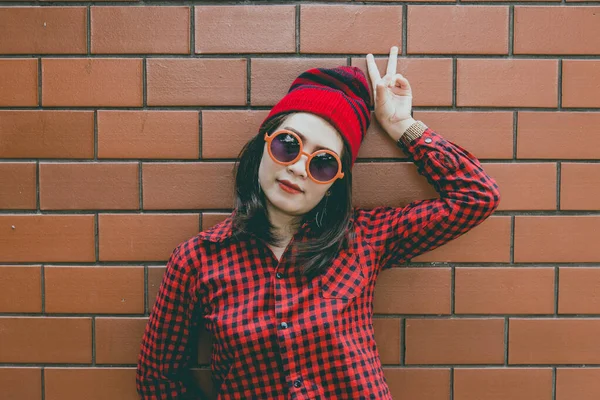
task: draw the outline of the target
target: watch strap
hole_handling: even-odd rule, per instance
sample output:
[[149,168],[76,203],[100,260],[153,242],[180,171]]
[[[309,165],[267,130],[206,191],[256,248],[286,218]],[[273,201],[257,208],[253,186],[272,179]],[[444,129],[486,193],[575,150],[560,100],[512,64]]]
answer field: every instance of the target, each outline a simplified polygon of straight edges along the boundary
[[419,137],[421,137],[427,128],[427,127],[422,121],[418,120],[411,124],[397,141],[397,145],[399,146],[402,144],[408,146],[410,142]]

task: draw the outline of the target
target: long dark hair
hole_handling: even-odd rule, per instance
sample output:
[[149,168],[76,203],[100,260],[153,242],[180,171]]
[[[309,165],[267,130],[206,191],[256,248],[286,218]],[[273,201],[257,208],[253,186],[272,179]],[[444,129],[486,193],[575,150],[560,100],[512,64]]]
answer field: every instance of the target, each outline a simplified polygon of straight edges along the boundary
[[[341,155],[342,169],[345,175],[343,179],[336,180],[329,190],[331,195],[325,197],[310,211],[300,218],[298,226],[307,222],[311,224],[311,234],[309,240],[295,242],[294,253],[296,264],[301,265],[303,274],[312,277],[322,272],[329,266],[332,259],[341,249],[349,246],[349,227],[352,216],[352,182],[350,150],[344,140],[344,148]],[[282,239],[276,236],[267,214],[266,199],[258,181],[258,172],[264,149],[264,133],[272,133],[290,113],[278,115],[259,128],[258,134],[244,145],[234,166],[235,186],[235,212],[232,220],[234,233],[252,233],[272,245],[279,245]]]

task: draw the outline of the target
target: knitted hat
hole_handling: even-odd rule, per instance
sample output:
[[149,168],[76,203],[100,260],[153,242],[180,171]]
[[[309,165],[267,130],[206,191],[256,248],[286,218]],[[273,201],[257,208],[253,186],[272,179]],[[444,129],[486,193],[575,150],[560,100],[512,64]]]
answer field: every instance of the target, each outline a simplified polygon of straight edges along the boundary
[[289,112],[306,112],[315,114],[327,120],[339,131],[343,138],[350,147],[353,165],[357,157],[359,149],[370,123],[371,93],[365,76],[360,68],[347,66],[340,66],[332,69],[320,68],[312,68],[299,75],[293,82],[288,92],[272,109],[262,124],[266,122],[279,114]]

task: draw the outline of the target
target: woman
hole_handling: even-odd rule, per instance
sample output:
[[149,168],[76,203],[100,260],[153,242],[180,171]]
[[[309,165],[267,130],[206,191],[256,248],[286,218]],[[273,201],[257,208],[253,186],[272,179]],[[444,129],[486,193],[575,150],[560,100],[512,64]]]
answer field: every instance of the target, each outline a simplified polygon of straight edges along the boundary
[[137,372],[137,390],[143,399],[201,398],[190,379],[185,377],[200,320],[213,337],[211,365],[213,383],[219,399],[391,399],[374,338],[372,322],[372,303],[376,278],[381,271],[398,265],[460,236],[485,220],[498,207],[500,196],[496,182],[484,172],[478,160],[467,151],[445,139],[411,116],[412,91],[408,80],[396,72],[398,47],[392,47],[385,76],[381,77],[371,54],[367,55],[367,65],[374,92],[375,115],[383,129],[401,147],[438,192],[441,198],[416,201],[402,208],[380,207],[370,210],[354,209],[351,204],[351,169],[370,122],[371,93],[366,78],[358,68],[310,69],[295,79],[287,95],[271,110],[256,136],[243,148],[236,170],[236,206],[227,220],[183,243],[173,251],[144,334]]

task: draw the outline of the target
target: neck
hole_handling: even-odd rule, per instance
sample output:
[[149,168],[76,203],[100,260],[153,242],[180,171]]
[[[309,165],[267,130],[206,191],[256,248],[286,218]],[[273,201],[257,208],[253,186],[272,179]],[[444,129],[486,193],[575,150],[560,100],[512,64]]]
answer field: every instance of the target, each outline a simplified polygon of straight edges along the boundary
[[273,225],[276,236],[280,238],[285,242],[282,243],[288,243],[297,231],[299,227],[299,217],[289,215],[277,209],[270,204],[268,204],[267,207],[268,217],[271,224]]

